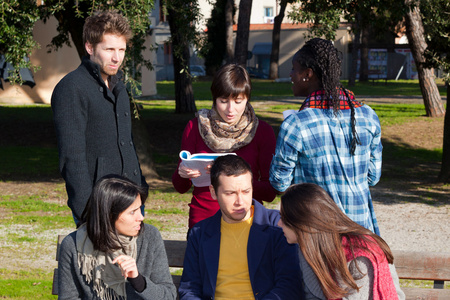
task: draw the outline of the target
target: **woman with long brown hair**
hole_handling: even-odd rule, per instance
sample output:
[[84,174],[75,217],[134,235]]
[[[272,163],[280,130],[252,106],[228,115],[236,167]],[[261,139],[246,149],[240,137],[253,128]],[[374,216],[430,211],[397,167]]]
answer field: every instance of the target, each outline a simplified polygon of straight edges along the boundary
[[[356,223],[343,213],[325,190],[316,184],[305,183],[291,186],[281,198],[281,205],[279,226],[282,227],[288,242],[298,244],[302,255],[316,276],[322,293],[310,299],[366,299],[403,299],[404,295],[398,286],[398,278],[393,265],[394,258],[390,249],[386,242],[378,235]],[[314,287],[306,281],[309,275],[304,273],[305,291],[310,294]]]

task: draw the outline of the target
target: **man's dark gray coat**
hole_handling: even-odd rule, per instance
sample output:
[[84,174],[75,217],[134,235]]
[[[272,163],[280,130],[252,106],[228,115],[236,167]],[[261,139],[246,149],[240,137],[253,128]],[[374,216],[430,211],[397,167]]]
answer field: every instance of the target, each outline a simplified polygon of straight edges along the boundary
[[147,186],[145,179],[142,175],[132,137],[132,130],[129,98],[124,84],[121,79],[122,75],[120,70],[116,76],[110,76],[109,84],[110,88],[105,85],[100,73],[100,67],[88,58],[83,58],[81,65],[62,79],[54,89],[51,102],[58,144],[60,172],[66,183],[66,188],[68,196],[68,204],[75,216],[80,220],[94,185],[96,181],[105,175],[112,174],[122,175],[142,186]]

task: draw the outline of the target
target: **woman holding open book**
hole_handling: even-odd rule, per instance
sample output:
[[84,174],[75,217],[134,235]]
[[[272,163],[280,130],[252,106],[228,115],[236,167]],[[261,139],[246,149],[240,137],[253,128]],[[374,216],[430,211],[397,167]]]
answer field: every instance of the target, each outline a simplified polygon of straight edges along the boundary
[[[265,201],[272,202],[276,195],[269,182],[269,168],[275,149],[276,140],[272,127],[257,118],[253,109],[249,102],[251,94],[251,83],[250,78],[245,68],[236,64],[228,64],[221,67],[213,78],[211,89],[213,100],[213,108],[199,110],[195,118],[189,121],[184,131],[182,139],[181,150],[188,151],[192,154],[201,153],[235,153],[245,159],[251,165],[253,176],[253,198],[261,203]],[[193,195],[190,205],[189,216],[189,229],[198,222],[215,214],[219,208],[217,201],[212,199],[208,186],[194,186]],[[184,193],[190,190],[192,184],[191,180],[209,172],[210,165],[203,169],[191,169],[184,165],[180,159],[178,167],[171,178],[175,189],[180,193]]]

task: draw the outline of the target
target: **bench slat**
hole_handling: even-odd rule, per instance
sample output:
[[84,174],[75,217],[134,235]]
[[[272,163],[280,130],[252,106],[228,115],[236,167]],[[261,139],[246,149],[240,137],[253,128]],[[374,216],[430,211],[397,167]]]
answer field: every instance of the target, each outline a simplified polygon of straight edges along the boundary
[[55,267],[53,275],[52,290],[52,295],[58,295],[58,286],[57,282],[58,278],[58,269],[56,268]]
[[177,267],[182,268],[183,266],[184,257],[187,244],[187,241],[175,240],[164,240],[164,242],[168,259],[169,266],[172,267]]
[[450,290],[446,289],[436,289],[414,288],[409,288],[403,287],[402,290],[405,294],[406,298],[404,299],[409,300],[446,300],[450,299]]
[[56,254],[56,259],[54,260],[58,261],[59,259],[60,250],[60,246],[63,240],[66,236],[67,235],[58,235],[57,245]]
[[405,279],[426,280],[439,280],[450,281],[450,253],[417,252],[407,251],[393,251],[394,257],[394,262],[399,278]]

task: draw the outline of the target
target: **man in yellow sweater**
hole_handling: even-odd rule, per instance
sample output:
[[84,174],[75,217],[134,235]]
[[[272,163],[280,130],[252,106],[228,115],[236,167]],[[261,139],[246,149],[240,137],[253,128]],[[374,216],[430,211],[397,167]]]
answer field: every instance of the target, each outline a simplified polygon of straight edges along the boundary
[[215,215],[196,224],[189,233],[182,278],[179,290],[180,300],[191,299],[215,299],[219,300],[232,299],[280,299],[284,300],[295,299],[303,299],[302,281],[297,247],[288,244],[281,229],[276,226],[279,219],[279,211],[267,209],[258,202],[252,199],[252,182],[253,178],[250,166],[244,159],[235,155],[217,157],[211,169],[211,184],[210,189],[212,198],[218,201],[220,209]]

